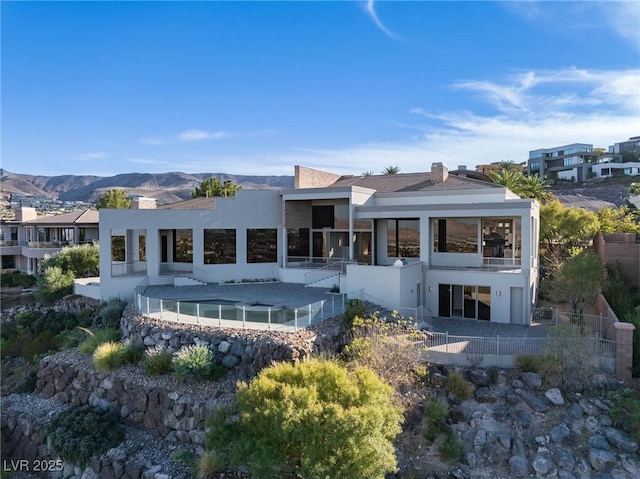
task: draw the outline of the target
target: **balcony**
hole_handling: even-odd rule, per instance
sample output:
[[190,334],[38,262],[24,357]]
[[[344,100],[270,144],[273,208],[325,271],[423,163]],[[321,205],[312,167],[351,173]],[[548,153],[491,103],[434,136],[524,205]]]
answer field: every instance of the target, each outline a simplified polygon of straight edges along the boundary
[[111,268],[111,276],[114,277],[139,276],[143,276],[147,274],[147,265],[146,261],[133,261],[135,262],[117,263],[112,263]]
[[188,275],[193,273],[193,263],[160,263],[160,275],[166,275],[181,276]]

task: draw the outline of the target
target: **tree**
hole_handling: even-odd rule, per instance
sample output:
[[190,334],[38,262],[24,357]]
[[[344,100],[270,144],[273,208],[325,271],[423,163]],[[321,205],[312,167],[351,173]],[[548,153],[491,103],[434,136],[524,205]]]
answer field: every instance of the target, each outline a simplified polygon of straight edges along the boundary
[[192,191],[192,198],[203,197],[234,197],[236,192],[242,189],[241,185],[236,185],[230,180],[226,180],[222,184],[217,177],[212,177],[202,181],[201,185]]
[[396,470],[396,462],[393,440],[401,430],[402,414],[393,404],[391,387],[385,384],[368,368],[356,368],[350,373],[345,367],[330,361],[310,361],[296,364],[282,363],[263,369],[250,384],[240,383],[237,392],[237,411],[220,411],[207,422],[206,448],[213,452],[221,465],[245,466],[254,478],[277,478],[294,476],[309,479],[342,478],[362,478],[383,479],[386,473]]
[[104,208],[117,209],[128,209],[131,205],[131,200],[127,196],[127,194],[125,190],[115,188],[106,191],[104,195],[98,199],[97,208],[100,209]]
[[512,169],[500,169],[494,172],[489,172],[488,175],[494,183],[503,186],[507,188],[513,192],[519,195],[520,186],[524,175],[519,171]]
[[520,165],[516,164],[513,160],[508,160],[506,161],[502,161],[498,162],[499,170],[519,171],[521,169]]
[[528,176],[522,174],[517,194],[522,198],[533,198],[541,203],[545,203],[555,198],[555,196],[549,189],[550,182],[546,178],[542,178],[537,174]]
[[99,276],[99,246],[95,243],[64,247],[56,256],[46,256],[42,264],[42,273],[38,278],[38,296],[45,303],[52,303],[73,292],[73,282],[74,278]]
[[640,233],[640,224],[637,222],[629,208],[625,206],[621,206],[617,208],[612,208],[608,207],[599,209],[597,213],[600,225],[600,231],[604,233]]
[[545,280],[543,287],[547,295],[558,301],[571,301],[573,313],[580,315],[583,313],[585,302],[594,302],[602,284],[604,268],[598,255],[588,249],[583,249],[573,255],[555,271],[551,277]]
[[394,175],[399,173],[400,171],[400,167],[396,166],[388,166],[383,169],[382,174],[387,175]]
[[63,271],[61,267],[57,266],[45,268],[42,273],[38,278],[37,282],[38,286],[38,297],[44,304],[50,304],[73,292],[73,284],[74,276],[72,271]]
[[566,207],[557,200],[553,200],[541,206],[540,213],[540,248],[544,260],[552,269],[557,268],[562,261],[569,256],[572,249],[586,247],[593,238],[600,227],[598,216],[594,213],[582,208]]

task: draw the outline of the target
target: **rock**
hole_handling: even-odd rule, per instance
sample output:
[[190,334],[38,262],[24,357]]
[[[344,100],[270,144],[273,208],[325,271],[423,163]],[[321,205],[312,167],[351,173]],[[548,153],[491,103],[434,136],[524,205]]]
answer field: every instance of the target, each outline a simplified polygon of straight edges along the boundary
[[554,388],[547,390],[544,394],[547,399],[552,403],[556,405],[561,405],[565,402],[561,392],[558,388]]
[[[541,400],[535,396],[519,388],[516,392],[527,404],[533,411],[545,413],[549,411],[549,407]],[[522,373],[525,374],[530,374],[528,373]]]
[[579,419],[583,416],[584,412],[580,405],[576,403],[572,404],[569,410],[571,416],[577,419]]
[[558,473],[558,478],[561,479],[577,479],[575,475],[569,471],[564,470],[560,470]]
[[553,467],[552,462],[546,457],[541,455],[537,455],[532,462],[532,466],[535,471],[539,474],[544,476],[550,472]]
[[612,444],[622,450],[629,453],[635,453],[638,449],[638,444],[634,441],[625,433],[617,429],[611,427],[607,427],[602,430],[604,437]]
[[446,382],[446,376],[438,372],[437,372],[430,374],[429,378],[430,382],[434,387],[439,387],[437,388],[443,387]]
[[596,417],[592,416],[588,416],[586,420],[585,421],[585,426],[588,431],[592,433],[596,431],[598,428],[598,420]]
[[483,387],[478,388],[475,392],[475,396],[476,400],[480,403],[494,403],[497,401],[497,397],[489,387]]
[[220,353],[227,354],[231,349],[231,345],[229,342],[222,340],[218,346],[218,350]]
[[503,432],[504,433],[500,433],[496,434],[497,443],[501,446],[506,450],[509,451],[511,447],[511,437],[509,433]]
[[603,435],[599,433],[595,433],[587,439],[587,443],[591,446],[596,449],[609,450],[610,448],[609,443]]
[[531,389],[536,390],[540,389],[542,385],[542,379],[540,375],[536,373],[532,372],[525,372],[520,374],[520,377],[527,387]]
[[591,448],[589,451],[588,458],[589,464],[597,471],[605,471],[611,469],[616,463],[616,458],[611,452],[599,449]]
[[469,380],[476,386],[480,387],[484,386],[488,386],[491,384],[491,380],[489,376],[485,370],[481,369],[474,369],[469,372]]
[[559,468],[566,470],[572,470],[575,466],[575,459],[571,451],[566,448],[557,446],[551,448],[551,454],[552,458]]
[[526,459],[523,455],[515,455],[509,458],[509,465],[511,473],[516,477],[524,477],[528,475],[528,463]]
[[469,452],[464,454],[465,461],[468,466],[473,469],[476,468],[476,467],[478,463],[478,459],[477,455],[473,452]]
[[588,415],[597,417],[601,415],[601,411],[600,408],[587,398],[581,398],[578,402],[584,413]]
[[515,413],[515,418],[516,422],[526,428],[527,427],[532,423],[531,415],[526,411],[522,409],[518,409]]
[[551,441],[557,443],[561,442],[569,436],[571,431],[563,422],[554,426],[551,430],[549,434]]
[[237,356],[230,354],[228,354],[223,358],[221,362],[223,366],[224,366],[228,369],[230,369],[237,365],[240,361],[240,360]]
[[474,439],[474,446],[483,446],[486,444],[487,438],[487,434],[486,430],[482,429],[479,429],[476,434],[475,438]]

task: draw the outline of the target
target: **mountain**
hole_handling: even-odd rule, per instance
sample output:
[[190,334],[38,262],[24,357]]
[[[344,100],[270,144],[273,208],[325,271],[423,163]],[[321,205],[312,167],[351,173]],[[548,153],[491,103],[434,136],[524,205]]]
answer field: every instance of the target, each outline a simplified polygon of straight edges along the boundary
[[222,181],[230,180],[246,189],[273,189],[293,187],[293,176],[284,176],[233,175],[222,173],[202,173],[190,174],[181,172],[159,173],[130,173],[106,177],[83,175],[42,176],[12,173],[0,168],[0,181],[3,201],[7,199],[10,192],[49,197],[65,201],[82,201],[93,203],[109,189],[117,188],[126,190],[129,195],[138,195],[152,197],[167,203],[172,203],[191,197],[191,192],[204,180],[214,176]]

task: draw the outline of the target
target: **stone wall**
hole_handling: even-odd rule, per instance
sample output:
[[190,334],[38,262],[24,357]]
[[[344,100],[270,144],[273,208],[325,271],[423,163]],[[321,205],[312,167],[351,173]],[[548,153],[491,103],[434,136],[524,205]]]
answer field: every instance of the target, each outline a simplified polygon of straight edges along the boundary
[[190,325],[163,321],[148,317],[136,311],[132,304],[125,309],[121,323],[123,339],[133,341],[142,341],[146,347],[164,347],[174,352],[186,345],[206,345],[214,351],[217,361],[229,369],[236,369],[243,376],[249,378],[255,375],[259,370],[275,361],[289,361],[296,362],[309,358],[311,354],[333,354],[340,351],[347,342],[347,332],[340,318],[333,318],[294,333],[247,330]]
[[633,338],[635,327],[633,324],[619,321],[617,316],[610,306],[603,294],[599,293],[596,299],[596,311],[601,314],[604,320],[605,337],[616,342],[616,368],[615,375],[620,379],[631,379],[632,375],[633,355]]

